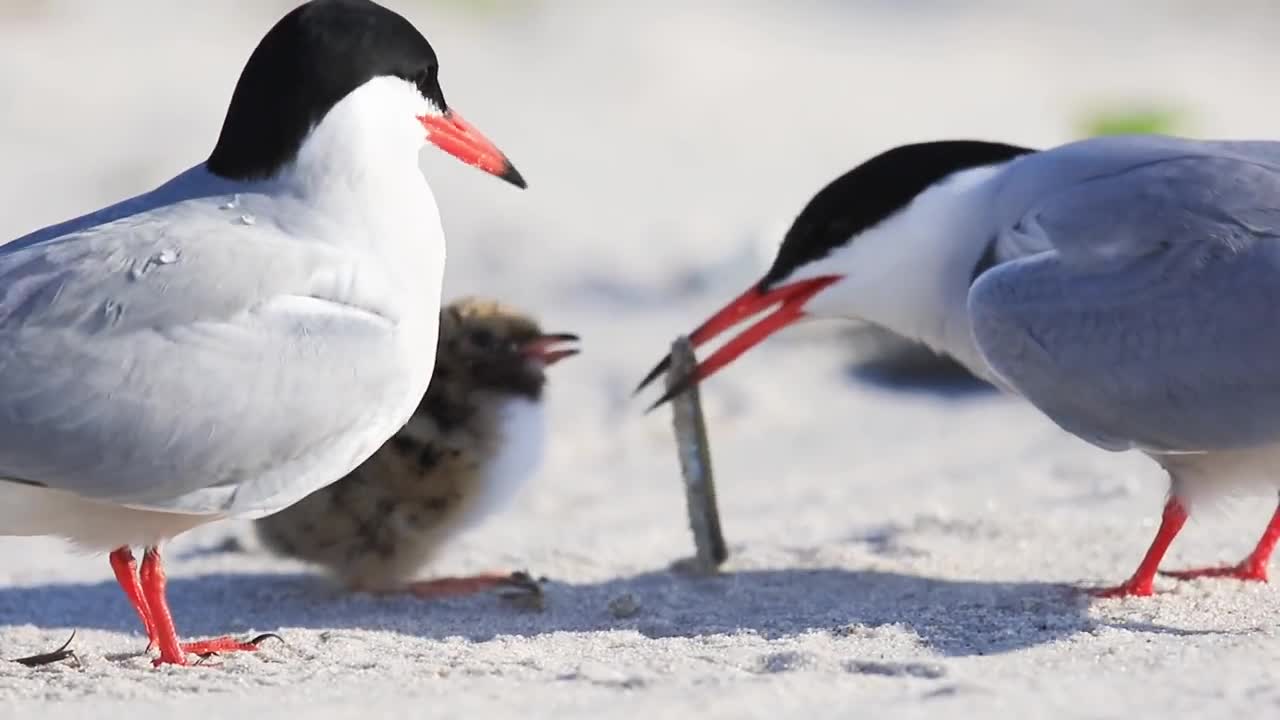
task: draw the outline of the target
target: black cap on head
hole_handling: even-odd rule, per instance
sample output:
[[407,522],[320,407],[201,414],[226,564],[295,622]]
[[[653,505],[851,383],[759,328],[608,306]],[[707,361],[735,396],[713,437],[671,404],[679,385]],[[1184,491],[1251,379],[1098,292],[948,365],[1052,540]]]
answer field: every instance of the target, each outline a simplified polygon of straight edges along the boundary
[[[679,379],[650,407],[650,411],[718,371],[769,336],[805,316],[805,306],[815,295],[845,277],[839,271],[794,279],[797,269],[827,257],[834,249],[856,242],[854,238],[898,213],[924,191],[959,171],[1000,164],[1035,150],[1011,145],[978,141],[951,140],[898,146],[866,161],[827,185],[810,200],[787,232],[771,266],[761,279],[752,287],[717,311],[687,336],[696,348],[733,326],[768,309],[772,311],[698,364],[693,371]],[[671,354],[666,355],[637,386],[636,393],[671,368]]]
[[443,111],[448,109],[437,80],[438,62],[432,46],[410,22],[398,14],[369,0],[311,0],[288,13],[271,28],[251,55],[235,88],[217,145],[207,162],[209,170],[223,177],[246,180],[269,177],[294,158],[308,133],[338,101],[376,76],[395,76],[414,82],[422,93]]
[[859,165],[832,182],[815,195],[797,217],[786,234],[773,263],[757,286],[765,291],[789,276],[801,266],[824,257],[856,235],[894,215],[930,186],[958,171],[1004,162],[1035,150],[1007,144],[964,140],[948,140],[905,145],[888,150]]

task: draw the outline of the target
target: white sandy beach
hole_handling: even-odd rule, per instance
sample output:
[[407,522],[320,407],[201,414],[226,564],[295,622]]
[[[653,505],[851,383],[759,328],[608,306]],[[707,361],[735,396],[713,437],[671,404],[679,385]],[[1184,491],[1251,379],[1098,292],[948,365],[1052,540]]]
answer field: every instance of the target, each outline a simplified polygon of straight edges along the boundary
[[[1078,588],[1126,578],[1154,533],[1167,481],[1144,457],[1107,454],[1063,433],[1029,407],[961,379],[909,377],[859,369],[860,345],[838,324],[795,328],[745,356],[702,388],[730,559],[722,577],[695,579],[668,573],[669,562],[692,553],[668,411],[646,414],[629,392],[672,340],[757,278],[790,219],[825,182],[889,145],[933,137],[976,137],[1047,146],[1076,136],[1078,115],[1097,104],[1149,100],[1187,108],[1186,135],[1280,137],[1274,39],[1280,8],[1262,0],[1038,3],[814,0],[386,2],[418,24],[440,53],[445,97],[509,154],[530,184],[523,193],[433,151],[422,155],[450,236],[447,294],[487,293],[536,312],[546,325],[581,334],[585,353],[553,369],[549,394],[553,431],[546,466],[510,509],[460,541],[432,573],[524,568],[549,578],[543,611],[514,607],[490,595],[436,602],[345,596],[303,567],[230,547],[248,526],[226,522],[178,538],[167,551],[171,604],[183,635],[280,633],[261,653],[220,658],[218,667],[152,669],[144,637],[104,558],[76,555],[58,540],[0,538],[0,658],[53,650],[74,630],[79,661],[32,669],[0,662],[0,718],[149,717],[251,718],[295,711],[309,718],[618,717],[1240,718],[1280,713],[1280,595],[1274,587],[1226,581],[1160,582],[1156,598],[1090,602]],[[9,0],[0,5],[0,239],[142,192],[207,156],[244,58],[291,1]],[[1246,498],[1192,519],[1167,556],[1167,569],[1238,559],[1252,547],[1274,506],[1274,497]],[[618,618],[609,604],[629,594],[638,611]]]

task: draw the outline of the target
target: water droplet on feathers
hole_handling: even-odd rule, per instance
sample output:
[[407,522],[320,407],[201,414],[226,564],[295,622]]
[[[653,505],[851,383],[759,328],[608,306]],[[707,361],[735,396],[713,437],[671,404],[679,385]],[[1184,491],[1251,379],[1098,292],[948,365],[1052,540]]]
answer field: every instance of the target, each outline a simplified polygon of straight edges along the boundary
[[164,249],[146,259],[140,263],[136,262],[130,271],[130,278],[136,281],[146,274],[155,267],[172,264],[178,261],[178,253],[172,249]]

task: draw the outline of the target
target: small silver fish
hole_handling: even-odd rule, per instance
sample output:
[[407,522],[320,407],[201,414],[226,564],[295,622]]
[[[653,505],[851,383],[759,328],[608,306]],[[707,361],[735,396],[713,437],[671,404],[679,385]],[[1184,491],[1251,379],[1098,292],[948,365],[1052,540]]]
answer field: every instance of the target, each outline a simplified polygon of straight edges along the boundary
[[[696,547],[696,557],[676,564],[677,569],[703,573],[713,573],[727,560],[728,552],[722,532],[714,487],[709,442],[697,384],[672,398],[673,422],[680,463],[684,480],[689,521]],[[693,372],[697,361],[692,345],[686,336],[680,336],[673,343],[671,355],[672,360],[665,379],[669,391],[679,380]]]

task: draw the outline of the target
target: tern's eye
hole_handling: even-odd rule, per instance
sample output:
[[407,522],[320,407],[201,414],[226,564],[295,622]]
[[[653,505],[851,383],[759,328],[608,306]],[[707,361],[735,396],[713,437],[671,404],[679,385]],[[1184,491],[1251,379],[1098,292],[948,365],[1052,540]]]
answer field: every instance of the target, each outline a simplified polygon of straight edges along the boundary
[[416,73],[412,79],[414,83],[420,90],[425,95],[429,96],[434,94],[433,87],[435,86],[437,73],[435,67],[430,69],[422,70]]

